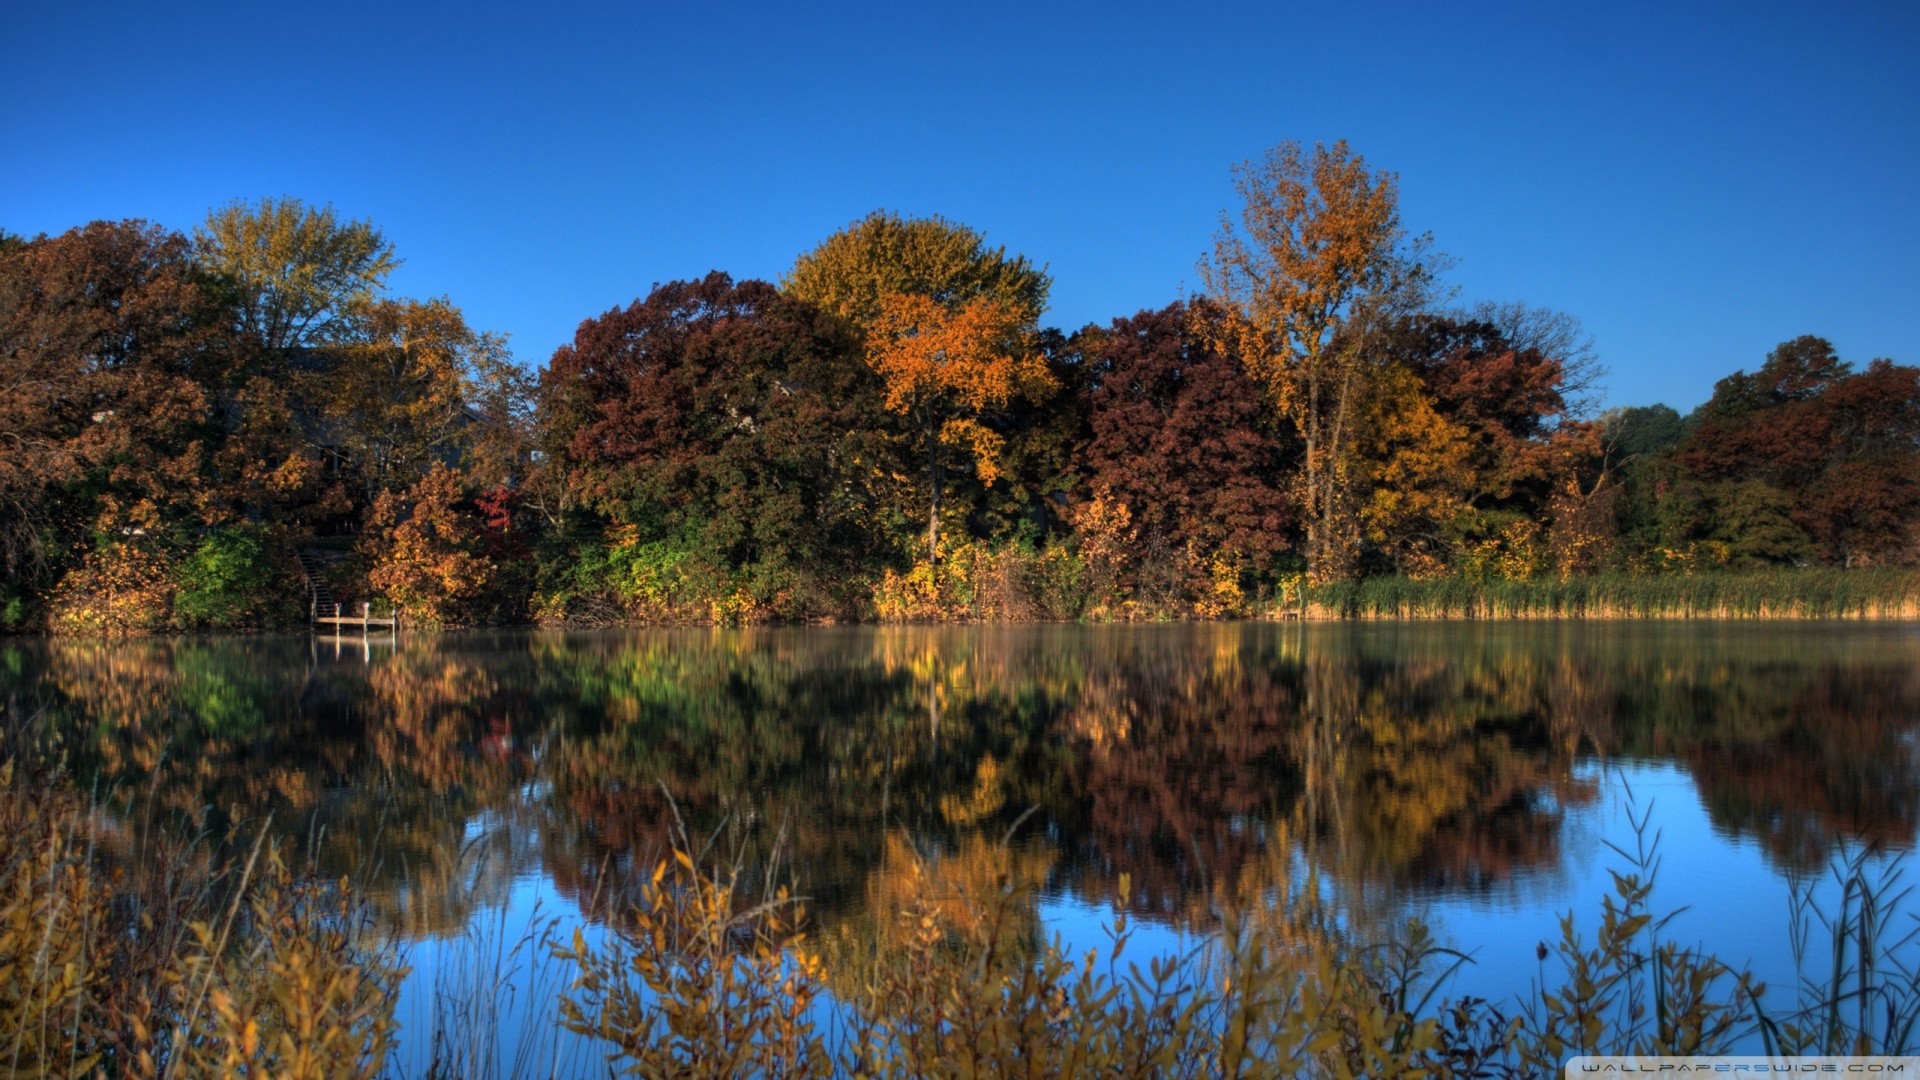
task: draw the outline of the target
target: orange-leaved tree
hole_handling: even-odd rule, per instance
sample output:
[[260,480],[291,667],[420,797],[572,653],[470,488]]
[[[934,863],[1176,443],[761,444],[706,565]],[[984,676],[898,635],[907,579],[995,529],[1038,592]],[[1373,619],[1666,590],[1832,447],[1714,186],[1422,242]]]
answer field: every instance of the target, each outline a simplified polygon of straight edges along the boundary
[[1029,317],[1022,309],[981,297],[952,309],[925,295],[897,294],[884,295],[868,340],[868,359],[885,384],[884,407],[907,420],[917,444],[917,457],[924,462],[929,499],[927,538],[929,563],[937,561],[943,496],[951,474],[971,467],[985,485],[999,478],[1003,436],[989,425],[991,414],[1019,398],[1043,399],[1059,388],[1042,357],[1030,348],[1025,328]]
[[431,627],[473,622],[473,607],[486,593],[500,568],[485,552],[480,519],[468,509],[462,474],[443,465],[436,465],[403,496],[389,489],[376,498],[369,519],[372,530],[365,547],[373,562],[368,580],[416,623]]
[[1310,575],[1322,580],[1347,576],[1357,559],[1359,535],[1358,490],[1364,469],[1356,458],[1355,435],[1378,363],[1377,330],[1430,301],[1432,270],[1424,238],[1408,239],[1399,219],[1396,175],[1372,169],[1342,141],[1309,149],[1290,141],[1235,169],[1235,186],[1244,201],[1239,228],[1224,220],[1212,257],[1199,265],[1206,290],[1235,313],[1239,353],[1277,411],[1296,428],[1306,454],[1298,492],[1306,527],[1306,556]]

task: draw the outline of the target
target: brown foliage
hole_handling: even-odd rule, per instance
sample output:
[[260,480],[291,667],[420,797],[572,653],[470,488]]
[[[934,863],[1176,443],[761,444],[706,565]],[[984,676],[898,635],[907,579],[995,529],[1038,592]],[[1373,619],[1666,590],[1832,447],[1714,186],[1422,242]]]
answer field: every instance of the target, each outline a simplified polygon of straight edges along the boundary
[[1205,552],[1233,552],[1250,558],[1262,570],[1288,545],[1294,511],[1285,491],[1288,462],[1284,446],[1266,424],[1257,386],[1219,328],[1227,315],[1214,304],[1205,301],[1138,314],[1077,337],[1089,436],[1078,462],[1088,490],[1120,500],[1144,551],[1170,557],[1193,544]]
[[1837,358],[1830,343],[1813,336],[1782,343],[1756,374],[1737,373],[1717,383],[1714,397],[1699,410],[1699,424],[1675,454],[1680,467],[1699,479],[1716,484],[1761,483],[1785,497],[1790,519],[1814,541],[1823,562],[1852,566],[1911,562],[1920,556],[1920,368],[1878,360],[1859,373]]
[[[7,358],[0,379],[0,571],[8,579],[39,578],[68,553],[47,547],[48,538],[99,528],[117,532],[159,502],[190,500],[197,469],[196,426],[206,419],[206,399],[195,377],[205,363],[213,303],[196,279],[185,238],[139,221],[95,224],[0,251],[0,357]],[[94,498],[75,498],[71,486],[90,480]]]

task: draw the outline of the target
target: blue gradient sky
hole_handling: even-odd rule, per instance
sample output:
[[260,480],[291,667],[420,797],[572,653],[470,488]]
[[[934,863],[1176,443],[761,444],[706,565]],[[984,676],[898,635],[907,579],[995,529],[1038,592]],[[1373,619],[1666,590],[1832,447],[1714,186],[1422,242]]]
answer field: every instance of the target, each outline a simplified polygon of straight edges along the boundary
[[0,23],[0,228],[32,235],[98,218],[143,217],[184,230],[231,198],[292,194],[380,224],[406,261],[393,283],[405,295],[449,295],[479,328],[507,331],[521,360],[540,364],[579,322],[667,280],[715,269],[772,279],[818,239],[876,207],[956,218],[1049,266],[1056,282],[1048,322],[1070,329],[1179,298],[1231,198],[1229,166],[1282,139],[1347,140],[1373,164],[1401,174],[1403,219],[1454,257],[1462,300],[1519,299],[1572,312],[1587,323],[1607,366],[1610,403],[1698,404],[1719,378],[1801,332],[1827,335],[1848,359],[1920,357],[1920,3],[1829,4],[1215,5],[832,5],[462,5],[10,3]]

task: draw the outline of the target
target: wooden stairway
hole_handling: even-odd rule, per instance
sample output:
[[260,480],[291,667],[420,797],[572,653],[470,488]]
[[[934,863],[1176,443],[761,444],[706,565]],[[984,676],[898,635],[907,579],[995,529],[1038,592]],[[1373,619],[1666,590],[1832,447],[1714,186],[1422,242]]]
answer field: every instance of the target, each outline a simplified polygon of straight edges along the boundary
[[327,571],[330,566],[344,557],[343,553],[307,548],[302,548],[296,553],[309,596],[309,619],[313,620],[336,614],[337,606],[335,598],[326,582]]

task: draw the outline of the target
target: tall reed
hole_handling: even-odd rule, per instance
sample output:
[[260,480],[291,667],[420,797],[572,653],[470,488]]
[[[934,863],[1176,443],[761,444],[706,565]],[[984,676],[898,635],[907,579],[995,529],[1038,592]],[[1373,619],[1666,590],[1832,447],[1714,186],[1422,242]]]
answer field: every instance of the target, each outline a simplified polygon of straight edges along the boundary
[[233,1077],[267,1075],[302,1078],[379,1077],[397,1037],[391,1007],[403,970],[345,886],[297,874],[264,833],[226,858],[207,837],[129,833],[98,806],[56,786],[18,782],[12,761],[0,766],[0,1069],[13,1076]]
[[1505,580],[1374,578],[1306,587],[1303,599],[1271,610],[1273,617],[1303,616],[1316,619],[1494,619],[1573,618],[1856,619],[1920,617],[1920,572],[1882,569],[1797,569],[1761,572],[1725,572],[1678,575],[1605,574],[1588,577]]

